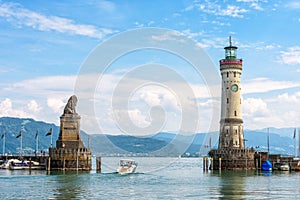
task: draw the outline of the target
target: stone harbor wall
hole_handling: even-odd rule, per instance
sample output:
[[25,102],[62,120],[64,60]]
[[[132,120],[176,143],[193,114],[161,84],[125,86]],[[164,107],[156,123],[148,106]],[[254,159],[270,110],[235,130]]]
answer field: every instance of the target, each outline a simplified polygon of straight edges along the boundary
[[89,149],[85,148],[74,149],[66,148],[51,148],[49,149],[50,159],[50,170],[76,170],[87,171],[91,170],[92,163],[92,159],[91,152]]

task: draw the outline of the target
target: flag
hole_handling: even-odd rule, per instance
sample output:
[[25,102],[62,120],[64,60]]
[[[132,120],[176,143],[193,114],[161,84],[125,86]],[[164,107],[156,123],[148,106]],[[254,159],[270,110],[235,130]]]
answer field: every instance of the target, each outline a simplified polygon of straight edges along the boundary
[[16,137],[17,138],[21,137],[22,135],[22,131],[20,131]]
[[38,135],[38,129],[36,132],[35,139],[37,139]]
[[52,128],[50,128],[46,135],[47,136],[52,135]]
[[295,140],[296,136],[296,127],[294,130],[294,135],[293,137]]

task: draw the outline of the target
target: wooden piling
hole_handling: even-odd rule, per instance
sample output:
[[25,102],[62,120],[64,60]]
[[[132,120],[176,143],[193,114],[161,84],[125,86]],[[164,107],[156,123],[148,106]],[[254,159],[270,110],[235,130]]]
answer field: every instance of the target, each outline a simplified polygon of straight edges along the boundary
[[101,157],[97,157],[96,160],[96,171],[99,173],[101,173]]
[[51,157],[49,156],[48,158],[47,171],[50,171],[50,166],[51,160],[50,162]]
[[32,161],[31,157],[29,157],[29,171],[31,171]]

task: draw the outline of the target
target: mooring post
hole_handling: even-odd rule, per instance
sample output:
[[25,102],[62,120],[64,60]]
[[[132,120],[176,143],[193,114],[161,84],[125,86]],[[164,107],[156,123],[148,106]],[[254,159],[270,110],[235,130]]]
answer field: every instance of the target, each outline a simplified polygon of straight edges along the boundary
[[258,170],[258,159],[256,157],[256,170]]
[[47,169],[47,171],[50,171],[50,166],[51,160],[50,162],[51,158],[50,155],[47,160],[48,160]]
[[99,173],[101,173],[101,157],[97,157],[96,160],[96,171]]
[[32,160],[30,155],[29,160],[29,171],[31,171]]

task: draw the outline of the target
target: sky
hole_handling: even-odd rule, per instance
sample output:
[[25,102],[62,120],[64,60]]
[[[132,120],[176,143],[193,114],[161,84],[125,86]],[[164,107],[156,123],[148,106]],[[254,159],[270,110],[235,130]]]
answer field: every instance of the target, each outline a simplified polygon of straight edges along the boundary
[[[159,131],[182,132],[202,132],[217,131],[219,127],[220,94],[216,83],[220,83],[219,68],[219,60],[224,58],[224,47],[228,45],[228,37],[232,36],[233,45],[238,46],[238,57],[243,59],[243,70],[241,79],[242,89],[242,104],[244,128],[254,130],[269,127],[300,127],[300,0],[211,0],[178,1],[164,0],[140,1],[72,0],[60,1],[56,0],[48,1],[29,0],[11,1],[0,0],[0,116],[30,118],[59,125],[59,118],[69,97],[78,93],[78,112],[81,117],[81,128],[88,133],[131,134],[151,134]],[[110,58],[107,65],[96,66],[80,85],[78,79],[85,71],[87,63],[92,59],[99,64]],[[200,75],[191,61],[195,58],[209,63],[209,58],[213,65],[206,68],[202,66]],[[207,86],[209,78],[203,72],[208,68],[214,76],[213,90]],[[93,92],[87,95],[77,89],[88,87]],[[128,47],[130,51],[122,54],[117,54]],[[193,41],[197,49],[186,44]],[[204,51],[205,55],[201,54],[199,48]],[[145,35],[152,40],[146,41]],[[193,55],[197,52],[203,56]]]

